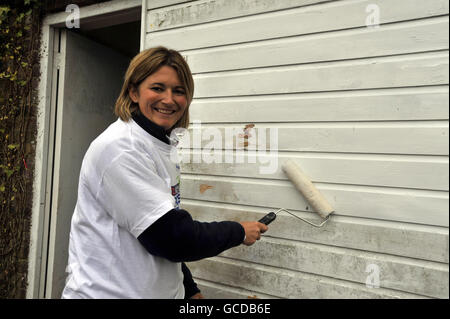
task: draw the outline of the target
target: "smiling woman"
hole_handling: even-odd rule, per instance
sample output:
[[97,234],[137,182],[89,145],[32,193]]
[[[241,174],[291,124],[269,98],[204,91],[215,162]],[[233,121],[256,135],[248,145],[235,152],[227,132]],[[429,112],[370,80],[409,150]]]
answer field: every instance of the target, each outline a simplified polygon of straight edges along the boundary
[[208,223],[195,221],[187,211],[180,208],[180,167],[172,156],[174,148],[168,136],[173,128],[187,128],[189,121],[189,106],[192,100],[194,86],[191,72],[184,58],[176,51],[159,47],[140,52],[131,62],[127,70],[120,95],[116,102],[115,111],[119,118],[91,143],[84,157],[80,172],[77,203],[72,219],[69,245],[68,276],[62,297],[67,298],[203,298],[184,262],[215,256],[228,249],[242,244],[251,245],[261,238],[260,234],[267,230],[267,226],[255,221],[243,222],[225,221]]

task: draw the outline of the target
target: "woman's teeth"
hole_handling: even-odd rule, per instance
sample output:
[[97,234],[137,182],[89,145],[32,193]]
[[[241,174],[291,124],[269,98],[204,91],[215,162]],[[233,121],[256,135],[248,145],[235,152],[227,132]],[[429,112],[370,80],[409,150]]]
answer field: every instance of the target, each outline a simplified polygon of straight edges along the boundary
[[155,108],[155,110],[163,114],[171,114],[175,112],[176,111],[170,110],[168,110]]

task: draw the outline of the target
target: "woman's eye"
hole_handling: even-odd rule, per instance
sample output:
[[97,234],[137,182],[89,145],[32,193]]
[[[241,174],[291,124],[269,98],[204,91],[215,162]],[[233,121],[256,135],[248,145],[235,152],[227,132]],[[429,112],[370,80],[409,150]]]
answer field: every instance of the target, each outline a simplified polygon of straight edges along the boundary
[[161,92],[164,90],[160,87],[152,87],[151,89],[157,92]]
[[174,93],[180,95],[185,95],[186,94],[184,90],[175,90]]

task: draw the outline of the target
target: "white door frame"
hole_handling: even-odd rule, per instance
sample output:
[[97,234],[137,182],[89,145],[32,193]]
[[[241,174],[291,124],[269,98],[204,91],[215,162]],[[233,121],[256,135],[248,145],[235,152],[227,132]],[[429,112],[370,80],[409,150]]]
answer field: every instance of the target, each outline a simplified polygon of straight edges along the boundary
[[[28,263],[28,282],[26,298],[46,298],[45,291],[45,283],[46,263],[49,251],[50,206],[53,157],[55,134],[55,117],[56,113],[55,104],[57,83],[56,79],[58,60],[58,53],[59,29],[65,27],[66,19],[72,12],[57,12],[44,18],[41,29],[40,66],[41,77],[38,88],[38,99],[35,166],[33,184],[33,193],[31,229]],[[80,8],[80,26],[85,29],[91,29],[135,21],[141,19],[141,51],[143,46],[142,39],[145,33],[146,0],[114,0]]]

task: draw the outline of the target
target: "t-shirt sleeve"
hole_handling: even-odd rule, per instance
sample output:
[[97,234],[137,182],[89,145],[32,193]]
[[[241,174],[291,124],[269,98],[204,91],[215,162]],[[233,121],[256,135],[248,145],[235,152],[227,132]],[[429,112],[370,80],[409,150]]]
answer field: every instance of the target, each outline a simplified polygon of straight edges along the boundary
[[155,221],[163,215],[175,207],[175,202],[170,189],[162,178],[158,175],[154,164],[151,159],[138,153],[128,152],[124,152],[111,161],[103,174],[97,196],[98,201],[112,218],[122,227],[126,229],[133,234],[136,238]]

